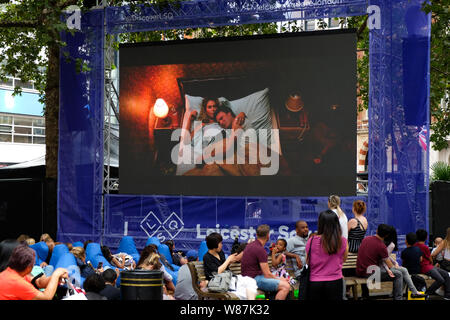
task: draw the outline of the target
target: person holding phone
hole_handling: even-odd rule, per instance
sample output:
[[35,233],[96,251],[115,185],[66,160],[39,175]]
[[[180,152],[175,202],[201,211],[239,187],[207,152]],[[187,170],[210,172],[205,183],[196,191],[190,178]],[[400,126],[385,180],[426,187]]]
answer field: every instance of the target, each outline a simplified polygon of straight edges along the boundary
[[221,273],[228,269],[229,265],[237,260],[237,253],[231,255],[226,258],[224,253],[222,249],[222,244],[223,238],[219,233],[213,232],[206,237],[206,242],[208,249],[207,253],[204,255],[203,260],[205,275],[206,280],[210,280],[214,273]]
[[77,265],[80,269],[80,274],[83,278],[87,278],[90,274],[96,273],[96,270],[89,261],[86,261],[86,256],[85,251],[83,247],[74,247],[70,252],[74,255],[76,259]]

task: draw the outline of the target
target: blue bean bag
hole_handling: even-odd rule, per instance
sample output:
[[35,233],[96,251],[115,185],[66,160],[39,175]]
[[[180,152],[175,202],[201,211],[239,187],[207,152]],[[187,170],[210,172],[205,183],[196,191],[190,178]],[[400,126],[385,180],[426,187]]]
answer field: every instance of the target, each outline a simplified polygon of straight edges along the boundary
[[206,240],[203,240],[200,245],[198,251],[198,253],[199,261],[203,261],[203,256],[207,253],[208,249],[206,245]]
[[74,242],[73,245],[72,243],[73,247],[84,247],[84,243],[80,241],[76,241],[78,242]]
[[56,270],[56,268],[68,268],[71,266],[77,266],[76,259],[74,255],[72,253],[68,252],[60,256],[60,257],[54,266]]
[[132,256],[136,264],[139,260],[140,256],[136,247],[133,237],[129,236],[124,236],[121,240],[119,244],[119,246],[117,250],[117,253],[122,253],[120,252],[126,253]]
[[97,255],[102,255],[101,248],[100,244],[98,243],[93,242],[88,244],[85,251],[86,257],[86,261],[90,261],[91,260]]
[[168,246],[164,244],[160,244],[158,247],[158,252],[163,255],[166,259],[167,261],[174,270],[177,271],[179,270],[180,266],[175,265],[172,258],[169,247]]
[[81,287],[83,287],[82,286],[84,282],[84,278],[81,277],[81,273],[79,268],[77,265],[75,256],[72,253],[68,252],[69,253],[64,253],[58,260],[55,266],[55,270],[57,268],[63,268],[67,269],[69,277],[69,279],[73,280],[74,278],[76,284]]
[[171,275],[173,279],[172,280],[173,283],[176,287],[178,275],[178,271],[173,271],[168,268],[169,267],[165,267],[165,270]]
[[103,267],[113,267],[106,259],[103,255],[101,251],[101,247],[99,243],[92,242],[87,245],[86,250],[86,262],[90,261],[94,268],[97,268],[99,262],[103,262]]
[[69,253],[69,251],[68,247],[64,244],[57,244],[53,249],[49,264],[55,267],[56,264],[63,254],[64,255],[65,253]]
[[146,243],[146,247],[147,246],[151,244],[155,244],[153,245],[159,246],[161,244],[159,239],[156,237],[149,237]]
[[49,249],[45,242],[41,241],[42,242],[38,242],[30,246],[36,253],[36,256],[35,265],[39,265],[46,260],[49,252]]

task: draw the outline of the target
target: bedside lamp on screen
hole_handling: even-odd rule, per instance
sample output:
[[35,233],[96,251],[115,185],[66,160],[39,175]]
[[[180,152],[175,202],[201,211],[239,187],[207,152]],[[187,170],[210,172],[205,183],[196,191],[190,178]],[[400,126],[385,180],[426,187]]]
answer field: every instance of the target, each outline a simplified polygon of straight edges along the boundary
[[300,94],[296,92],[289,95],[285,103],[285,108],[289,111],[293,113],[289,115],[291,119],[294,119],[294,122],[299,129],[300,129],[299,134],[297,137],[298,140],[301,141],[303,140],[305,132],[309,130],[309,125],[308,116],[304,109],[304,103]]
[[167,116],[169,111],[169,108],[167,104],[162,98],[158,98],[155,103],[153,110],[154,115],[158,118],[161,119],[161,125],[165,127],[169,125],[171,121],[171,118]]
[[290,94],[285,103],[286,108],[290,111],[293,112],[297,112],[303,109],[304,105],[304,103],[300,95],[301,94],[295,93],[291,94],[291,96]]

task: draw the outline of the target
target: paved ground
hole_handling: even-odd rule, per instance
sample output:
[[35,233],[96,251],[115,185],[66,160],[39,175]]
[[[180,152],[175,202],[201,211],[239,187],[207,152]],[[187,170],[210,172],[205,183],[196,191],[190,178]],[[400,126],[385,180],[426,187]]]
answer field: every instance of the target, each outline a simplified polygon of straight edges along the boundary
[[[392,282],[383,282],[381,283],[381,287],[380,289],[376,289],[370,290],[370,299],[377,300],[392,300]],[[430,295],[428,299],[429,300],[437,301],[441,300],[445,300],[442,296],[436,295]],[[433,281],[434,280],[426,280],[428,288],[430,286]],[[361,289],[359,286],[358,291],[358,298],[361,299]],[[352,297],[350,297],[351,301]]]

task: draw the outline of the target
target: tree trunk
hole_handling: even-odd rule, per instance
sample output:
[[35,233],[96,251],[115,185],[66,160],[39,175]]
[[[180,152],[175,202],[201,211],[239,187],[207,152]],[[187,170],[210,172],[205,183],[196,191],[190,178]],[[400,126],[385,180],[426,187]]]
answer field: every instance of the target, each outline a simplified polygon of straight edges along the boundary
[[45,210],[44,217],[44,227],[46,231],[57,239],[57,201],[58,197],[57,192],[58,162],[59,128],[59,79],[60,49],[58,45],[53,45],[48,47],[48,65],[47,80],[45,92],[45,116],[46,138],[46,170],[44,206]]
[[46,178],[57,179],[58,169],[58,148],[59,126],[59,67],[60,59],[59,55],[60,51],[58,45],[51,45],[48,50],[48,63],[47,82],[45,92],[45,115],[46,137]]

